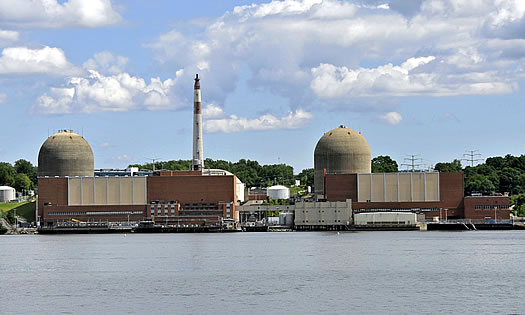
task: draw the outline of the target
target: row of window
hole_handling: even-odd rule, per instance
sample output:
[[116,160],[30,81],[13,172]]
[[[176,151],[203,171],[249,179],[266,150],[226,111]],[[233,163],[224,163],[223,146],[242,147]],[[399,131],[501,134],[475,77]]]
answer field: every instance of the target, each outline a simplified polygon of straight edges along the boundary
[[70,216],[89,215],[139,215],[143,214],[143,211],[98,211],[100,212],[92,211],[79,211],[77,212],[52,212],[48,213],[48,215],[53,216]]
[[363,209],[354,209],[353,212],[415,212],[419,211],[423,212],[440,211],[440,208],[383,208],[365,209],[361,208]]
[[509,205],[475,205],[474,209],[475,208],[477,210],[491,209],[494,210],[495,208],[498,209],[509,209]]

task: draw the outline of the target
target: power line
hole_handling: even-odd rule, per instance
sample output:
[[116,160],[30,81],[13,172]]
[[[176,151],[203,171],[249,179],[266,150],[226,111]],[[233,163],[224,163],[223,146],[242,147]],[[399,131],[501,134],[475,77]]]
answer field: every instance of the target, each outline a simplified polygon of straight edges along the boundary
[[[475,162],[481,161],[484,159],[478,158],[475,157],[481,157],[483,156],[479,153],[475,153],[480,151],[478,150],[466,150],[467,153],[463,154],[463,158],[460,160],[470,162],[472,167],[473,167]],[[466,157],[468,158],[465,158]]]
[[422,158],[418,158],[419,155],[415,155],[414,154],[410,155],[407,155],[410,157],[405,158],[404,161],[407,162],[407,161],[411,163],[407,164],[409,163],[402,163],[401,166],[406,166],[411,168],[411,172],[414,172],[416,167],[423,165],[424,164],[418,164],[414,163],[417,161],[421,161],[422,163]]

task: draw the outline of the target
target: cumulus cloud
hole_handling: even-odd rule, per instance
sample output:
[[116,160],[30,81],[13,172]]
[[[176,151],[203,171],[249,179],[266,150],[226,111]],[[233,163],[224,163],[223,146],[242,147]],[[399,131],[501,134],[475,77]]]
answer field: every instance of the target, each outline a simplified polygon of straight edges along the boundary
[[19,33],[15,31],[5,30],[0,30],[0,40],[15,41],[17,41],[19,38]]
[[400,123],[402,120],[403,119],[401,114],[397,112],[389,112],[385,114],[380,116],[381,119],[386,122],[392,125],[396,125]]
[[88,70],[95,70],[102,73],[117,74],[123,72],[129,60],[127,57],[115,55],[108,51],[103,51],[95,54],[93,58],[88,59],[83,65],[84,68]]
[[[323,99],[340,99],[352,97],[403,96],[428,95],[435,96],[498,94],[508,93],[518,88],[516,83],[508,82],[503,73],[499,74],[490,71],[461,74],[443,74],[439,72],[443,59],[435,65],[430,65],[435,59],[434,55],[429,57],[410,58],[399,66],[389,64],[373,68],[364,68],[350,69],[344,66],[340,67],[329,64],[322,64],[318,67],[312,68],[313,79],[310,86],[317,96]],[[468,67],[470,60],[474,63],[478,62],[475,56],[456,56],[449,58],[453,61],[447,64],[450,65],[456,62],[458,67]],[[421,67],[428,64],[428,67]],[[461,62],[455,60],[459,58]]]
[[71,64],[67,59],[63,50],[59,48],[45,46],[45,47],[38,49],[33,49],[25,47],[14,47],[4,48],[0,57],[0,74],[17,74],[21,75],[32,74],[41,74],[68,75],[79,74],[80,70]]
[[213,103],[210,103],[202,110],[202,114],[205,119],[219,118],[224,116],[224,110],[220,107],[217,105]]
[[242,117],[237,117],[236,115],[232,115],[227,119],[219,119],[205,120],[204,125],[205,131],[209,133],[231,133],[249,131],[271,130],[284,129],[297,129],[306,125],[314,116],[310,113],[299,109],[294,112],[291,112],[280,118],[273,116],[275,115],[267,114],[254,119],[250,119]]
[[[234,90],[243,70],[251,75],[248,86],[255,89],[261,88],[288,99],[293,108],[309,108],[324,103],[352,110],[362,110],[367,107],[355,104],[366,102],[382,103],[377,99],[389,99],[417,95],[444,96],[467,95],[484,95],[510,93],[518,88],[517,82],[525,77],[525,32],[523,0],[488,0],[466,1],[455,0],[375,1],[301,0],[285,0],[236,7],[197,31],[185,32],[181,29],[174,29],[160,36],[149,45],[158,60],[168,67],[185,70],[188,77],[198,71],[208,85],[207,96],[212,103],[223,104],[226,96]],[[353,102],[356,97],[365,99]],[[388,111],[377,107],[381,112]]]
[[149,85],[143,78],[132,76],[126,72],[113,75],[106,76],[94,70],[89,70],[89,75],[85,77],[73,77],[68,80],[66,87],[58,88],[53,88],[39,97],[33,107],[33,111],[46,114],[90,113],[99,112],[124,112],[132,110],[154,110],[173,109],[177,107],[170,97],[171,90],[184,71],[178,71],[174,79],[167,79],[163,81],[159,78],[151,78]]
[[59,2],[56,0],[0,0],[0,23],[9,25],[33,27],[72,27],[76,26],[85,27],[100,27],[119,23],[122,19],[118,12],[116,12],[110,0],[72,0]]

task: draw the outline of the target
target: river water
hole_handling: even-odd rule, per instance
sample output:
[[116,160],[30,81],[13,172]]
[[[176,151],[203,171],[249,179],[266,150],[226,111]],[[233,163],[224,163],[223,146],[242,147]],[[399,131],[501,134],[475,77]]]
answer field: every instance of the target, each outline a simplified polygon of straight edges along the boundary
[[300,313],[355,313],[359,314],[400,313],[432,314],[439,313],[525,313],[525,283],[523,273],[525,265],[525,233],[516,231],[424,232],[325,232],[194,234],[35,235],[0,236],[0,314],[145,314]]

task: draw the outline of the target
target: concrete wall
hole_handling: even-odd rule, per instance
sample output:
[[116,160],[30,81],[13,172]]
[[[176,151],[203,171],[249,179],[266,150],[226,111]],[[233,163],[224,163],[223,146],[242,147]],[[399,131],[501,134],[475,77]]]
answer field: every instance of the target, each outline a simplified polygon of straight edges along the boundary
[[93,205],[145,205],[147,202],[147,186],[146,177],[73,177],[67,178],[68,184],[68,205],[72,206]]
[[418,221],[417,214],[413,213],[399,212],[379,212],[377,213],[366,213],[354,214],[354,225],[358,226],[373,225],[415,225]]
[[352,204],[350,200],[342,202],[298,202],[295,206],[295,226],[311,226],[346,225],[352,223]]
[[[424,212],[427,217],[444,215],[443,209],[447,209],[448,217],[464,218],[463,203],[464,186],[463,181],[463,173],[439,173],[439,201],[394,201],[372,202],[353,202],[352,208],[356,211],[371,211],[380,212],[392,210],[411,211]],[[343,201],[347,199],[357,200],[358,189],[357,184],[357,174],[328,174],[326,178],[327,182],[327,201]],[[404,174],[400,173],[400,200],[408,199],[410,195],[410,177],[409,173]],[[429,182],[433,185],[437,184],[435,181],[426,181],[429,186]],[[394,194],[387,191],[387,196]],[[432,195],[427,192],[427,197]],[[436,188],[431,188],[434,192]]]
[[381,173],[357,174],[358,196],[357,202],[411,202],[434,201],[439,201],[439,173],[433,172],[431,173]]

